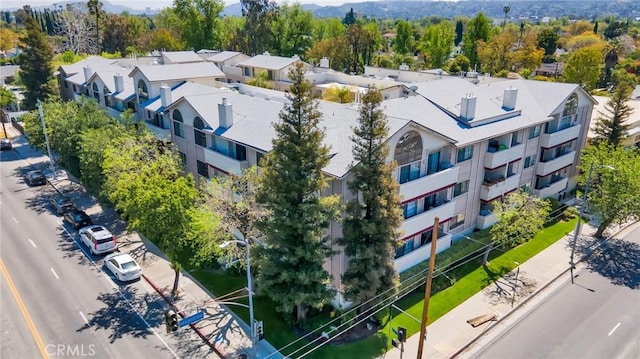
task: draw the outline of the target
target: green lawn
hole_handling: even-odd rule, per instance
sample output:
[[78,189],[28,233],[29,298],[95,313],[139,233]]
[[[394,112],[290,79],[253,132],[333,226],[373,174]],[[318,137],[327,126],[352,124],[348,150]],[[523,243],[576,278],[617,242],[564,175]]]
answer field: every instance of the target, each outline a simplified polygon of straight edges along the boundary
[[[429,305],[429,321],[433,322],[490,284],[502,275],[507,273],[515,268],[515,262],[523,263],[573,230],[577,219],[566,222],[559,222],[548,225],[530,241],[504,253],[495,249],[490,256],[489,272],[482,267],[480,257],[446,272],[448,278],[441,275],[434,279],[432,295]],[[305,357],[312,358],[371,358],[381,355],[391,347],[390,338],[395,337],[390,328],[406,327],[409,335],[419,332],[419,324],[413,319],[395,309],[391,309],[392,320],[382,320],[386,324],[374,335],[365,339],[343,345],[325,345]],[[255,319],[264,321],[266,338],[273,346],[280,349],[304,334],[292,331],[274,309],[273,303],[266,298],[258,296],[254,298]],[[204,270],[189,268],[194,277],[218,296],[246,287],[246,278],[243,274],[231,275],[222,271]],[[436,274],[468,253],[476,251],[489,241],[486,232],[477,232],[472,235],[479,243],[464,239],[457,242],[448,250],[437,256],[436,263]],[[403,309],[413,317],[420,319],[422,315],[424,289],[423,285],[397,302],[396,306]],[[330,319],[328,310],[311,317],[310,322],[319,324]],[[237,306],[228,306],[246,322],[249,318],[248,309]],[[429,265],[425,262],[400,276],[404,280]],[[281,352],[288,355],[308,342],[300,341],[297,346],[288,347]],[[291,356],[298,356],[311,349],[313,344]],[[388,318],[388,311],[379,314],[378,318]],[[246,304],[248,300],[244,298],[237,301]]]

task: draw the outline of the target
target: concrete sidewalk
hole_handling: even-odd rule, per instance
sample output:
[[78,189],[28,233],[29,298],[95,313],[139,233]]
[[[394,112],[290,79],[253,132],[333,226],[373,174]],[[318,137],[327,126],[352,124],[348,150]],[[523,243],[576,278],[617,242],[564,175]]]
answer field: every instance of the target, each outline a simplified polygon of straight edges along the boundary
[[[574,236],[573,232],[564,237],[480,292],[473,296],[427,327],[427,340],[423,349],[423,358],[469,358],[484,345],[540,303],[544,298],[570,279],[570,268],[569,264],[571,247]],[[593,238],[596,228],[590,224],[582,226],[576,246],[575,260],[578,261],[584,253],[587,253],[599,243]],[[407,358],[417,358],[419,333],[407,339],[402,357]],[[496,321],[488,321],[474,328],[466,321],[484,315],[495,316]],[[640,225],[640,222],[624,228],[614,228],[609,231],[617,236],[625,233]],[[401,358],[400,350],[394,348],[381,357],[387,359]],[[583,264],[578,262],[575,272],[583,268]]]
[[[163,335],[179,337],[179,346],[189,346],[189,357],[198,358],[270,358],[279,359],[283,357],[265,340],[260,341],[252,348],[249,333],[249,326],[225,306],[217,303],[214,295],[196,281],[188,272],[182,271],[179,283],[179,295],[174,299],[170,294],[174,279],[174,274],[169,262],[164,255],[154,244],[135,233],[127,233],[126,223],[120,219],[119,214],[112,208],[101,206],[96,199],[86,192],[77,179],[63,170],[58,169],[54,177],[47,157],[30,146],[26,138],[10,124],[6,124],[7,134],[12,141],[15,151],[34,168],[43,169],[53,189],[70,197],[76,205],[87,213],[98,223],[105,225],[118,239],[118,251],[130,253],[142,267],[144,287],[160,296],[166,303],[167,310],[172,305],[182,318],[203,310],[206,318],[188,327],[180,328],[178,332],[166,334],[163,328],[154,328]],[[190,336],[188,331],[194,332]]]

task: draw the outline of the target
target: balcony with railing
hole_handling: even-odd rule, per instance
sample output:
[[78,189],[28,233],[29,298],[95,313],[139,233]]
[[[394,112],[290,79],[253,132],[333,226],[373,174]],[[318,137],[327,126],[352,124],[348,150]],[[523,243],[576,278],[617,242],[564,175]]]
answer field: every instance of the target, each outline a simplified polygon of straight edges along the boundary
[[552,159],[539,162],[536,167],[536,175],[541,176],[545,176],[573,164],[575,160],[576,155],[576,151],[570,150]]
[[240,174],[242,170],[250,167],[249,161],[245,160],[241,161],[234,158],[230,157],[211,148],[204,148],[205,161],[209,164],[227,173]]
[[480,198],[482,200],[488,201],[498,197],[514,190],[518,188],[520,180],[520,174],[516,173],[506,178],[501,177],[489,180],[485,180],[482,185],[481,189]]
[[455,205],[455,201],[440,201],[437,205],[421,213],[406,219],[402,224],[401,229],[405,235],[411,235],[417,233],[433,224],[436,217],[438,217],[442,220],[448,219],[454,216]]
[[580,124],[572,124],[566,127],[561,127],[554,131],[549,133],[543,133],[540,138],[540,146],[546,148],[550,148],[572,140],[578,138],[580,134],[581,126]]
[[[394,260],[394,265],[398,273],[405,271],[426,260],[430,257],[432,242],[430,242]],[[439,253],[451,247],[452,238],[451,234],[445,234],[439,231],[439,234],[436,245],[436,253]]]
[[541,198],[548,198],[559,193],[563,191],[567,188],[568,182],[568,178],[564,177],[557,177],[559,178],[549,181],[551,182],[541,184],[538,188],[535,188],[533,192],[537,196]]
[[525,144],[516,144],[510,147],[506,145],[497,143],[492,143],[489,147],[484,159],[484,167],[489,168],[496,168],[523,157],[525,148]]
[[161,140],[165,141],[169,141],[171,140],[171,136],[170,129],[165,129],[156,125],[156,124],[151,121],[144,121],[145,125],[149,131],[153,134],[155,138]]
[[[407,181],[400,184],[400,195],[403,200],[407,200],[418,197],[418,196],[435,191],[439,189],[448,187],[455,184],[458,178],[459,167],[448,164],[441,164],[437,172],[429,174],[425,170],[424,173],[416,174],[415,179],[406,178]],[[396,171],[396,176],[400,181],[399,171]]]

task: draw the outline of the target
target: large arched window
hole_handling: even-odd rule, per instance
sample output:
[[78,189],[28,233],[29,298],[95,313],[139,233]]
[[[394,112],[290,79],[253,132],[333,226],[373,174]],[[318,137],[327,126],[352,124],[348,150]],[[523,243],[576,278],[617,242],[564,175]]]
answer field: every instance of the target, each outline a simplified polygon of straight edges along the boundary
[[144,102],[144,101],[148,100],[149,97],[148,90],[146,83],[144,80],[140,79],[138,82],[137,91],[140,103]]
[[396,145],[394,153],[394,158],[400,167],[398,183],[404,183],[420,177],[421,163],[422,153],[423,149],[422,140],[419,134],[415,131],[409,131],[402,136]]
[[174,110],[172,115],[174,131],[174,135],[178,137],[184,138],[184,129],[183,118],[180,111],[176,109],[177,110]]
[[205,129],[205,125],[203,120],[199,117],[196,116],[194,119],[194,140],[195,144],[202,147],[206,147],[206,134],[202,131]]

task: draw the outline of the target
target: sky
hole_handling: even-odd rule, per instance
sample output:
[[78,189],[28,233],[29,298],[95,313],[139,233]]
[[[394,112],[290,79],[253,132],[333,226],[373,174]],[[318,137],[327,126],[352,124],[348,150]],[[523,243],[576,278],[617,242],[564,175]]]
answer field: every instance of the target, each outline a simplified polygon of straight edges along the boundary
[[[148,7],[151,9],[158,9],[170,6],[173,4],[173,0],[138,0],[134,1],[128,0],[105,0],[115,5],[122,5],[133,9],[142,10]],[[27,4],[33,7],[48,6],[57,2],[54,0],[0,0],[0,9],[22,8],[21,7]],[[339,5],[345,3],[353,3],[367,1],[372,1],[370,0],[299,0],[300,3],[313,3],[324,6],[333,5]],[[238,3],[240,0],[223,0],[227,4]],[[286,2],[283,0],[276,0],[277,3],[281,3]],[[289,3],[294,3],[294,1],[290,0]],[[87,2],[84,0],[78,0],[80,1]]]

